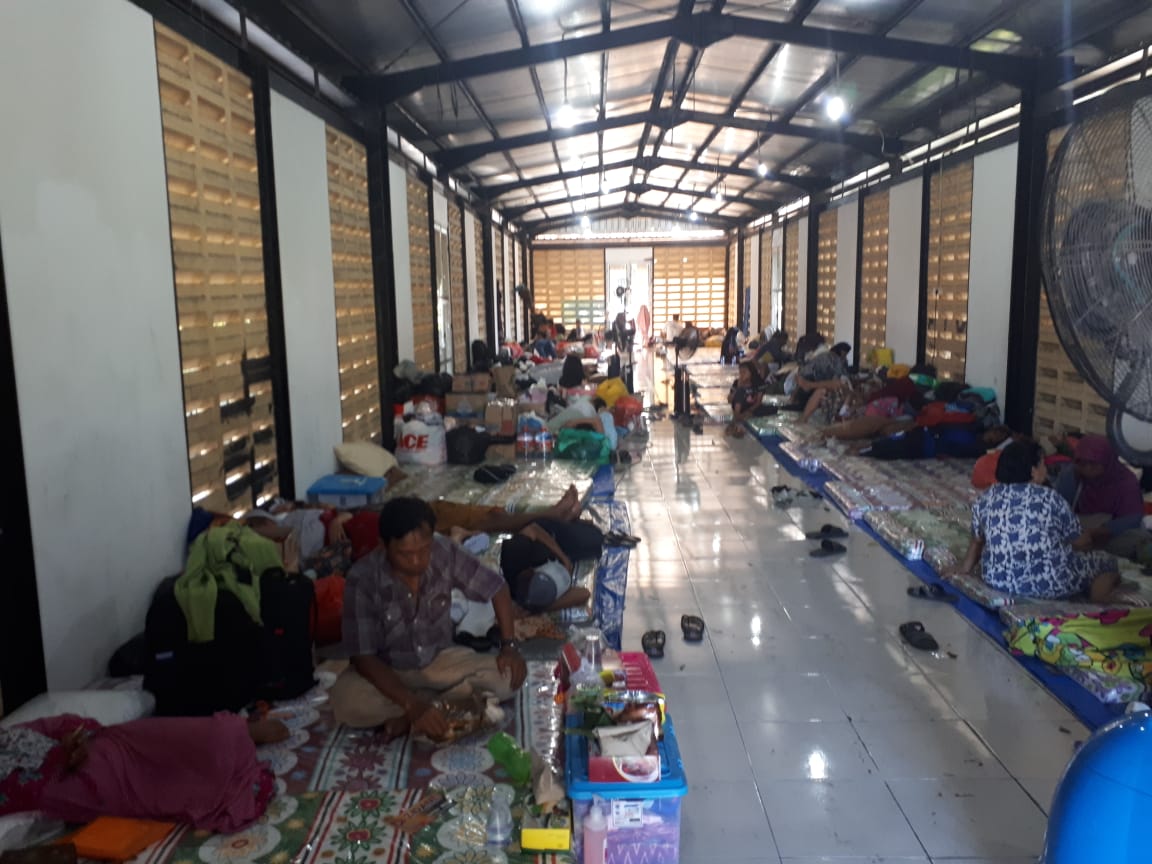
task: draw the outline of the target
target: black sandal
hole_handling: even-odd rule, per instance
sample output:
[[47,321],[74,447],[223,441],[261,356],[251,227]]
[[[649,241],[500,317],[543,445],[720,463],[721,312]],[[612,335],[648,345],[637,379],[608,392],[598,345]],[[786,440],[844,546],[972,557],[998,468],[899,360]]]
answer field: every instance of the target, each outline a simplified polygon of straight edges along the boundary
[[705,627],[705,623],[701,617],[693,615],[683,615],[681,619],[681,627],[685,641],[690,642],[702,642]]
[[907,588],[907,595],[914,598],[935,601],[951,603],[957,602],[955,598],[951,595],[941,586],[937,584],[923,584],[916,586],[911,586]]
[[829,539],[822,539],[820,547],[811,551],[810,556],[816,558],[825,558],[841,554],[847,551],[844,545]]
[[848,533],[843,529],[838,526],[830,524],[825,524],[817,532],[810,532],[806,534],[807,539],[813,540],[836,539],[843,539],[848,537]]
[[939,644],[931,634],[926,631],[923,624],[918,621],[911,621],[899,626],[899,632],[902,638],[911,646],[920,650],[931,652],[939,650]]
[[649,658],[656,659],[663,658],[666,635],[664,631],[660,630],[646,631],[642,637],[641,643],[643,651]]

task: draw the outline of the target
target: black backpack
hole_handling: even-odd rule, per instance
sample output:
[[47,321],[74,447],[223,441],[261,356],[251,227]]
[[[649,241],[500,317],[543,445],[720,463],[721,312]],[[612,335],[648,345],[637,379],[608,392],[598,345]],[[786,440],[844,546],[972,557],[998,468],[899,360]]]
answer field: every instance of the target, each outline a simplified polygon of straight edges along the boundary
[[475,372],[481,372],[490,371],[492,364],[492,355],[487,343],[482,340],[474,340],[471,344],[471,356],[470,371]]
[[491,442],[491,436],[472,427],[464,426],[455,428],[447,432],[446,441],[447,461],[451,464],[475,465],[483,462],[488,448]]
[[174,593],[175,576],[164,580],[157,589],[146,617],[145,633],[148,655],[143,687],[156,697],[158,716],[206,716],[222,710],[237,711],[260,699],[277,700],[296,698],[315,684],[311,634],[314,618],[314,587],[307,577],[270,570],[261,577],[261,626],[252,620],[234,594],[219,592],[215,612],[215,638],[209,643],[191,643],[187,637],[187,622]]

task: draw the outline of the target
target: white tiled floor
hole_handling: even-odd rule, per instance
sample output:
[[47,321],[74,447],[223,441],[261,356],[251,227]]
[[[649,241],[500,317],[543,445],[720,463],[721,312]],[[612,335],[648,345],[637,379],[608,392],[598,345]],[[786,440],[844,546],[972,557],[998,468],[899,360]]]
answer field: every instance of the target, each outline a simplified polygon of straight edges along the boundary
[[[643,631],[662,628],[667,634],[666,657],[655,662],[676,726],[690,783],[682,818],[682,864],[859,864],[870,863],[1025,864],[1041,852],[1046,809],[1060,773],[1087,730],[999,649],[948,606],[909,599],[904,590],[915,578],[865,534],[850,527],[849,552],[837,561],[812,560],[803,532],[827,523],[848,524],[834,508],[774,509],[768,489],[777,484],[799,485],[754,440],[727,441],[718,427],[706,427],[702,436],[667,420],[654,423],[647,454],[619,480],[618,497],[629,502],[633,531],[644,539],[631,558],[623,647],[637,651]],[[907,649],[896,632],[899,623],[920,619],[945,649],[935,656]],[[709,627],[703,644],[683,643],[679,622],[685,612],[702,616]]]

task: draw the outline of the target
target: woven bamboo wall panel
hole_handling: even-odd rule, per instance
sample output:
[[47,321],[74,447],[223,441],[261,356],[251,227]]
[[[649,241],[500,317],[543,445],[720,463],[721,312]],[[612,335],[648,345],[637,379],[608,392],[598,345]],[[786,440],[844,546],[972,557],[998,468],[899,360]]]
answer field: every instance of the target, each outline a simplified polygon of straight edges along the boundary
[[245,509],[277,491],[275,436],[268,342],[261,221],[251,84],[248,78],[165,27],[155,27],[183,380],[191,484],[194,504],[224,513]]
[[858,355],[867,363],[871,351],[886,345],[886,320],[890,202],[889,191],[869,194],[863,200],[863,227],[861,259],[860,346]]
[[339,373],[343,439],[347,441],[380,440],[380,404],[375,297],[365,147],[348,136],[327,126],[328,185],[333,261]]
[[738,251],[739,247],[738,242],[733,242],[728,246],[727,283],[727,289],[725,319],[723,326],[727,327],[736,326],[738,320],[737,303],[739,271],[738,266]]
[[484,268],[484,237],[486,226],[483,220],[477,217],[473,219],[476,275],[476,294],[477,316],[480,332],[473,335],[473,338],[487,341],[487,315],[486,274]]
[[785,240],[783,298],[783,326],[794,341],[801,335],[798,317],[799,306],[798,299],[801,288],[799,284],[799,222],[794,220],[785,226]]
[[407,198],[411,285],[414,338],[412,360],[422,369],[432,371],[435,365],[435,342],[434,315],[435,295],[432,280],[431,257],[433,252],[429,226],[429,187],[418,178],[408,175],[407,180]]
[[762,231],[759,239],[760,255],[759,320],[755,322],[757,331],[760,333],[771,324],[772,319],[771,315],[772,258],[772,229],[768,228]]
[[[1032,434],[1040,436],[1073,432],[1105,434],[1108,405],[1077,372],[1057,335],[1048,304],[1047,293],[1043,292],[1040,302],[1036,384]],[[1050,163],[1069,127],[1061,127],[1050,132],[1048,142],[1048,158]]]
[[678,314],[681,321],[694,324],[701,329],[725,327],[726,315],[726,292],[725,263],[728,250],[724,246],[690,247],[657,247],[653,264],[652,317],[657,327],[663,327],[673,314]]
[[582,248],[539,248],[532,255],[532,279],[536,309],[559,322],[571,327],[578,318],[586,332],[593,327],[602,326],[606,318],[605,265],[604,251],[600,249]]
[[830,343],[836,341],[835,322],[837,268],[838,211],[829,209],[820,214],[818,222],[817,286],[817,331],[827,337]]
[[969,161],[943,171],[935,170],[931,176],[927,273],[926,361],[934,364],[941,379],[961,381],[965,376],[968,314],[968,294],[971,236],[973,163]]
[[462,208],[456,202],[448,202],[450,273],[450,289],[454,363],[457,371],[463,371],[468,364],[467,299],[467,292],[465,280],[465,253],[464,228]]

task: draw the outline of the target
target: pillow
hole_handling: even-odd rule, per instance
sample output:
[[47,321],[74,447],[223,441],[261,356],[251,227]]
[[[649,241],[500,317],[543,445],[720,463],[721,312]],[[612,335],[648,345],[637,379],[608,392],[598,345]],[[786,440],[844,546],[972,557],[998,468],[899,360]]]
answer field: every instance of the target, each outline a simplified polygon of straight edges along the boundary
[[12,726],[31,722],[43,718],[69,714],[95,720],[103,725],[114,725],[152,715],[155,707],[155,697],[145,690],[90,690],[86,691],[63,691],[41,694],[0,720],[0,726]]
[[397,466],[397,461],[389,451],[370,441],[344,443],[334,448],[335,455],[339,463],[344,470],[363,476],[374,477],[385,477],[388,472]]
[[30,811],[0,816],[0,852],[24,848],[35,845],[55,834],[61,833],[65,827],[62,821],[51,819],[40,811]]

